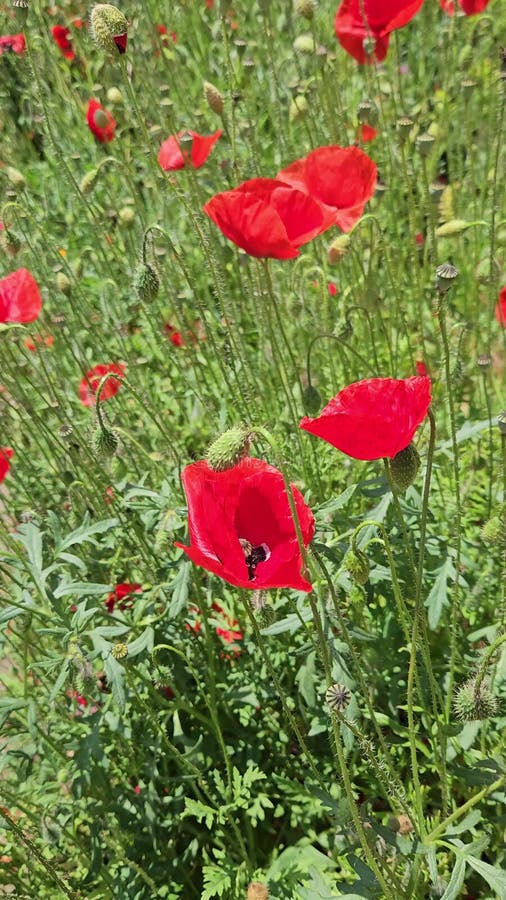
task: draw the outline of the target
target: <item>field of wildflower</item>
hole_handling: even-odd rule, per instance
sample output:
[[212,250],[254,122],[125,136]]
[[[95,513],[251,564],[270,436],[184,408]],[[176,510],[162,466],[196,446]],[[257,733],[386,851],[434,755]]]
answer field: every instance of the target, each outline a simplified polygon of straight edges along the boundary
[[3,0],[0,11],[0,896],[28,900],[268,900],[458,900],[506,900],[506,217],[505,188],[506,7],[504,0],[157,0],[88,6],[80,0]]

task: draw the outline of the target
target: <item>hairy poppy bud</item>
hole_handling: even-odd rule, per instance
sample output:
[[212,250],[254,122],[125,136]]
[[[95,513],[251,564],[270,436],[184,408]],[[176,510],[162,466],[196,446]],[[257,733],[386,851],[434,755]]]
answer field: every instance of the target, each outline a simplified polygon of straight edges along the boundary
[[294,10],[296,14],[309,20],[312,19],[317,8],[317,4],[316,0],[294,0]]
[[160,285],[159,277],[153,265],[146,263],[141,263],[135,271],[132,284],[134,290],[141,301],[149,302],[157,296]]
[[303,392],[303,399],[304,407],[309,414],[315,414],[321,409],[321,395],[317,388],[310,383]]
[[129,206],[125,206],[120,209],[118,213],[119,222],[123,227],[128,228],[132,227],[135,219],[135,211],[133,207]]
[[266,885],[259,882],[251,882],[248,886],[247,891],[246,900],[268,900],[269,896],[269,891]]
[[498,515],[491,518],[484,524],[481,530],[481,536],[483,541],[488,545],[498,545],[506,541],[505,529],[506,521],[506,510],[503,516]]
[[436,268],[436,288],[440,294],[445,294],[449,291],[458,275],[458,270],[451,264],[447,263],[441,265]]
[[499,703],[498,699],[492,692],[489,685],[485,682],[481,682],[477,689],[477,678],[471,678],[458,688],[454,699],[453,706],[456,716],[463,721],[470,721],[487,719],[496,716],[499,710]]
[[303,54],[310,54],[315,52],[316,47],[314,39],[311,34],[304,34],[298,36],[293,43],[293,49],[297,52]]
[[19,251],[21,246],[21,242],[18,236],[13,233],[10,229],[5,228],[1,235],[2,246],[9,257],[15,257]]
[[65,273],[60,271],[56,275],[56,284],[59,291],[66,295],[70,294],[71,287],[71,283],[69,279]]
[[107,100],[112,104],[118,105],[123,103],[123,96],[120,90],[115,87],[110,87],[107,92]]
[[404,491],[414,482],[420,466],[420,457],[414,445],[411,442],[408,446],[396,454],[390,461],[390,470],[393,484],[396,490],[400,492]]
[[5,173],[12,186],[18,191],[20,191],[24,189],[26,185],[26,180],[22,173],[17,169],[11,166],[6,166],[4,170]]
[[231,468],[248,455],[253,436],[250,430],[243,425],[228,429],[210,445],[207,451],[206,458],[209,466],[215,471],[224,471]]
[[437,237],[446,237],[459,234],[467,230],[472,224],[462,219],[451,219],[436,228],[435,233]]
[[345,568],[354,582],[361,585],[365,584],[368,580],[370,571],[370,566],[369,561],[364,552],[357,548],[355,549],[350,549],[345,555],[343,562]]
[[124,643],[115,643],[111,649],[111,653],[115,660],[120,660],[126,658],[128,654],[128,646]]
[[290,104],[289,117],[290,122],[302,119],[304,119],[307,115],[309,108],[308,102],[305,96],[300,94],[293,98]]
[[98,456],[105,458],[112,458],[117,452],[119,445],[119,439],[115,431],[102,427],[99,427],[96,431],[93,437],[93,447]]
[[82,194],[87,195],[91,193],[94,189],[97,183],[100,171],[100,167],[96,167],[90,171],[85,174],[81,180],[79,187]]
[[224,109],[224,103],[222,94],[220,92],[212,83],[205,81],[203,87],[205,99],[210,109],[219,116],[222,116]]
[[338,263],[343,258],[347,252],[350,244],[351,239],[349,234],[340,234],[329,246],[327,253],[329,263],[333,265]]
[[344,685],[340,683],[335,683],[327,688],[325,696],[326,701],[332,710],[343,711],[348,707],[351,699],[351,694],[348,688]]
[[126,51],[128,23],[126,18],[122,12],[116,7],[110,4],[96,4],[92,9],[90,15],[90,26],[93,39],[98,47],[113,55],[122,54]]

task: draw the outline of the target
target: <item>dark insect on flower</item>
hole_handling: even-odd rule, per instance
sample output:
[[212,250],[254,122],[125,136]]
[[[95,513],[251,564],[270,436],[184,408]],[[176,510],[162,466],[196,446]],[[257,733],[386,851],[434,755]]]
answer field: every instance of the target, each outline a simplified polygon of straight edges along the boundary
[[348,688],[344,685],[340,683],[333,683],[327,690],[325,695],[326,701],[332,710],[344,711],[348,706],[351,698],[351,694]]
[[265,543],[255,547],[245,539],[239,538],[239,542],[244,552],[246,565],[248,566],[248,574],[249,580],[254,580],[255,576],[255,571],[258,564],[267,560],[270,555],[270,551]]

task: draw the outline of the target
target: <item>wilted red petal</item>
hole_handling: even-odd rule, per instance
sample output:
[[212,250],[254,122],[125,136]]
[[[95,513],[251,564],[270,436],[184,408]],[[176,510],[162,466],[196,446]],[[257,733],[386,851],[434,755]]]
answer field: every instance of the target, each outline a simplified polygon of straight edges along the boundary
[[406,379],[377,378],[360,381],[349,385],[336,395],[316,418],[305,417],[300,424],[301,428],[325,440],[351,457],[362,460],[370,460],[386,457],[393,457],[410,443],[417,428],[426,416],[431,400],[430,378],[425,376],[414,376]]
[[5,50],[10,50],[19,56],[25,51],[26,47],[25,37],[23,33],[19,33],[17,34],[0,36],[0,58]]
[[142,593],[142,585],[135,583],[118,583],[108,596],[105,603],[109,613],[113,612],[116,604],[118,604],[119,609],[123,610],[131,607],[134,599],[133,594]]
[[[109,364],[99,364],[86,372],[86,376],[81,379],[78,391],[80,400],[85,406],[90,407],[94,405],[96,400],[96,392],[102,378],[105,374],[112,373],[123,377],[127,367],[121,363],[118,364],[112,363]],[[105,384],[100,395],[101,401],[107,400],[117,394],[121,386],[121,382],[115,378],[111,378]]]
[[60,25],[51,26],[51,32],[55,41],[55,42],[62,52],[65,57],[70,60],[74,59],[75,55],[70,38],[70,30],[67,28]]
[[2,482],[6,476],[10,468],[9,461],[13,456],[14,452],[12,448],[8,447],[0,447],[0,482]]
[[0,279],[0,322],[4,323],[11,322],[18,322],[23,323],[30,322],[36,319],[40,313],[42,306],[41,298],[37,284],[31,273],[26,268],[21,268]]
[[128,35],[126,31],[125,33],[113,37],[114,42],[116,45],[120,54],[124,54],[126,52],[127,40]]

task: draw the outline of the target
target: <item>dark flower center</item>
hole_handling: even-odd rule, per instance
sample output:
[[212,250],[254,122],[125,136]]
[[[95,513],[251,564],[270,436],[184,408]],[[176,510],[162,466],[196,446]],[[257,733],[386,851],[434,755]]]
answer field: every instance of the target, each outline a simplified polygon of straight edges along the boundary
[[268,546],[264,543],[255,547],[247,540],[240,538],[239,539],[245,558],[245,562],[248,568],[248,576],[249,580],[254,580],[258,564],[267,560],[271,554]]

